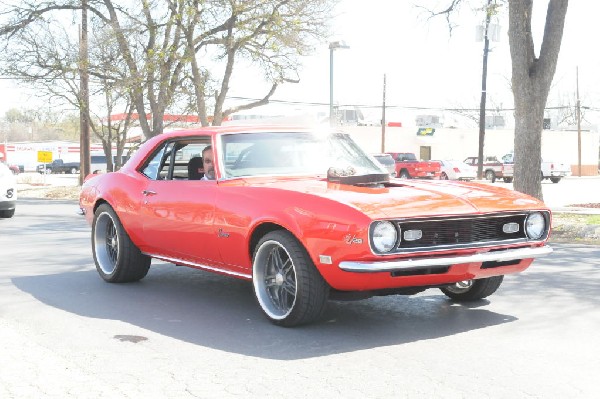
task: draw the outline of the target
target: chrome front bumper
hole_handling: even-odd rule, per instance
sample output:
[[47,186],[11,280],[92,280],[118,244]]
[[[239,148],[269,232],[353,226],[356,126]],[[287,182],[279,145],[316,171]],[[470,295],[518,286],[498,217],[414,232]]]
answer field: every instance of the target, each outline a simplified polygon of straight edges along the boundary
[[554,251],[550,246],[541,246],[543,247],[511,249],[460,256],[453,256],[419,259],[397,260],[391,261],[369,262],[349,261],[341,262],[339,266],[343,271],[364,273],[375,272],[390,272],[406,270],[413,270],[437,266],[448,266],[456,264],[471,263],[476,263],[492,261],[507,261],[521,259],[531,259],[547,255]]

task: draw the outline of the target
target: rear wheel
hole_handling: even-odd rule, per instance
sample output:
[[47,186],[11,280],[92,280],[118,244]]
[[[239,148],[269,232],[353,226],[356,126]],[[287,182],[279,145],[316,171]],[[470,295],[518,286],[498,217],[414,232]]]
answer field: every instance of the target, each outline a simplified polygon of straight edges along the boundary
[[495,172],[492,170],[487,170],[485,173],[485,179],[491,181],[492,183],[495,182],[496,177],[495,176]]
[[444,172],[443,171],[440,177],[441,180],[447,180],[449,179],[447,174]]
[[473,301],[481,299],[493,294],[501,285],[504,276],[496,276],[475,280],[469,280],[458,282],[452,285],[442,288],[441,291],[450,298],[457,301]]
[[402,179],[410,179],[410,176],[408,172],[409,171],[403,170],[399,173],[398,177]]
[[151,258],[141,253],[129,237],[113,209],[107,204],[101,204],[95,212],[92,228],[92,245],[93,255],[97,271],[106,282],[117,283],[132,282],[137,281],[146,276],[150,266]]
[[323,312],[329,295],[329,287],[318,271],[304,248],[290,232],[279,230],[266,234],[259,242],[254,252],[253,261],[253,284],[256,297],[262,310],[272,323],[282,326],[290,327],[312,322],[319,318]]
[[550,179],[552,183],[559,183],[561,179],[561,177],[551,177]]
[[78,173],[78,169],[74,167],[70,169],[70,173],[72,174],[76,174]]
[[504,177],[503,180],[505,183],[511,183],[513,180],[513,178],[511,177]]

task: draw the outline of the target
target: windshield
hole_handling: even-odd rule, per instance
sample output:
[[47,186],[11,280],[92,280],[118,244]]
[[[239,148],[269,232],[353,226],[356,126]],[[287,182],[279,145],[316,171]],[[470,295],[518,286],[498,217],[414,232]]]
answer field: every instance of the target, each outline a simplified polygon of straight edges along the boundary
[[222,177],[229,178],[248,176],[275,175],[326,175],[330,167],[346,170],[353,175],[362,175],[388,173],[374,159],[369,156],[346,134],[341,133],[321,134],[310,132],[262,132],[252,133],[222,135],[221,142],[220,162],[222,166]]

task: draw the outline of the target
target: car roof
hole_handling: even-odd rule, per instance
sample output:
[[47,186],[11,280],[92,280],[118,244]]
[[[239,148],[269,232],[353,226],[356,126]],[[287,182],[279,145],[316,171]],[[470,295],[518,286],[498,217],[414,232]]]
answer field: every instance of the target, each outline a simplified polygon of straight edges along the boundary
[[325,132],[343,132],[337,129],[332,129],[328,127],[311,128],[304,126],[263,125],[229,125],[227,126],[212,126],[175,130],[165,132],[159,136],[163,139],[174,137],[181,137],[194,136],[200,134],[207,135],[212,135],[232,133],[242,133],[265,132],[273,133],[282,132],[312,132],[321,130]]
[[[337,133],[346,134],[342,130],[326,126],[315,127],[299,126],[277,125],[228,125],[224,126],[211,126],[194,128],[170,130],[150,138],[142,143],[142,147],[148,148],[154,148],[164,141],[175,138],[194,137],[200,135],[206,135],[213,137],[221,134],[244,133],[255,133],[266,132],[271,133],[312,132]],[[141,161],[150,152],[144,151],[136,151],[131,158],[131,162],[123,166],[122,170],[124,171],[137,168]]]

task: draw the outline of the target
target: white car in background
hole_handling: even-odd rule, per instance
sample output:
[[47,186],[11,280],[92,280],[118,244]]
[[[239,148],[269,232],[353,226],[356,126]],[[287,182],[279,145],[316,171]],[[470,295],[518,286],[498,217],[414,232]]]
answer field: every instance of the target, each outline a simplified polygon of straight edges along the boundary
[[0,218],[11,218],[15,213],[17,198],[17,186],[16,179],[9,167],[3,163],[0,162]]
[[475,168],[461,161],[455,160],[439,160],[441,167],[441,171],[440,180],[461,180],[465,181],[474,180],[476,177],[476,173],[477,173]]

